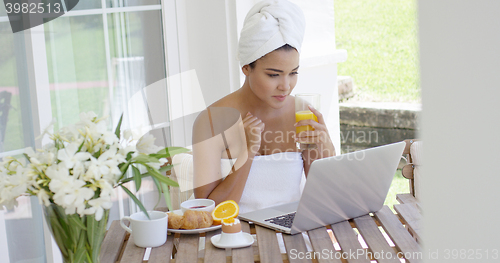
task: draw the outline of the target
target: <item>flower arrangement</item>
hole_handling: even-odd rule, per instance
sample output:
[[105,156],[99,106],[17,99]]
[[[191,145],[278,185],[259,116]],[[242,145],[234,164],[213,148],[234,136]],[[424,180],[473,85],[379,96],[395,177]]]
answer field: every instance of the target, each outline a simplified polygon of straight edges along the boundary
[[[22,195],[37,196],[39,200],[46,208],[46,218],[50,215],[54,217],[49,220],[53,233],[66,261],[71,262],[87,258],[87,262],[97,262],[100,243],[90,245],[95,248],[90,250],[78,242],[79,238],[89,241],[95,240],[93,228],[97,224],[105,227],[115,188],[121,187],[147,216],[147,211],[143,205],[124,184],[131,181],[135,182],[136,192],[140,189],[141,181],[144,177],[151,176],[159,191],[160,196],[162,191],[170,208],[168,186],[179,186],[176,182],[161,174],[171,169],[173,165],[165,165],[167,159],[175,154],[188,151],[188,149],[177,147],[168,147],[164,149],[154,145],[155,138],[147,134],[136,141],[131,132],[120,133],[121,118],[114,132],[107,130],[106,118],[98,118],[94,112],[80,113],[80,120],[76,124],[64,127],[55,133],[50,133],[48,127],[41,136],[49,135],[51,142],[35,152],[31,147],[25,150],[25,160],[6,156],[0,163],[0,209],[4,206],[11,208],[17,204],[16,198]],[[67,232],[57,237],[56,229],[63,229]],[[127,178],[126,173],[131,168],[132,176]],[[82,237],[82,230],[86,232],[87,237]],[[140,173],[141,167],[146,173]],[[69,247],[67,243],[73,243]]]

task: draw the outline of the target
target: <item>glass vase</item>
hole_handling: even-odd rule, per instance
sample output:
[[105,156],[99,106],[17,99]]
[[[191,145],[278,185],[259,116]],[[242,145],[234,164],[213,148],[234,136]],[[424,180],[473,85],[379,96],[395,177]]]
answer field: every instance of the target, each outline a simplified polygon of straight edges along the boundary
[[95,220],[95,215],[86,215],[81,217],[77,214],[67,215],[64,208],[54,203],[49,206],[44,207],[44,216],[51,232],[61,252],[64,263],[100,263],[100,255],[101,245],[106,232],[106,227],[109,216],[109,210],[104,210],[104,213],[100,221]]

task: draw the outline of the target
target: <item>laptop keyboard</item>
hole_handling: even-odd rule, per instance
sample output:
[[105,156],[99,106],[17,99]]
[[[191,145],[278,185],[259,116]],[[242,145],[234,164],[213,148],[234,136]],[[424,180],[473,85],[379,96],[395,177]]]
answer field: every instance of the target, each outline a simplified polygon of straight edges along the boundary
[[293,212],[293,213],[282,215],[264,220],[265,221],[274,224],[289,228],[291,228],[295,215],[296,212]]

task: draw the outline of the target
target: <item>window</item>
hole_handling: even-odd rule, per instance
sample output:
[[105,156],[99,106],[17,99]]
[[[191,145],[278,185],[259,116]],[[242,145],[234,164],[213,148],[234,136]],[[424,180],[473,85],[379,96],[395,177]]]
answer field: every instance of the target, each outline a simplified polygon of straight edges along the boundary
[[[56,121],[55,129],[76,122],[80,112],[93,111],[100,115],[109,115],[112,121],[110,125],[115,126],[120,116],[124,114],[123,128],[133,128],[143,116],[134,115],[135,108],[144,106],[147,96],[154,97],[159,95],[142,92],[145,87],[166,78],[166,66],[162,20],[162,6],[159,0],[103,0],[99,1],[82,1],[72,10],[63,16],[32,29],[13,34],[3,5],[0,5],[0,98],[0,157],[22,154],[24,147],[35,147],[36,142],[33,136],[46,126],[53,117]],[[51,235],[43,231],[42,210],[36,198],[19,198],[19,207],[12,211],[0,211],[0,262],[52,262],[51,250],[45,250],[44,239]],[[117,190],[117,197],[110,214],[111,221],[134,211],[135,207],[126,195]],[[155,204],[157,195],[151,197],[154,186],[144,182],[141,197],[149,209]],[[168,130],[168,113],[166,110],[164,123],[139,122],[143,124],[158,125],[165,127],[160,131],[165,139],[162,144],[167,144],[170,136]],[[54,244],[52,249],[54,262],[59,262],[59,253]],[[161,92],[162,101],[167,102],[167,92]]]

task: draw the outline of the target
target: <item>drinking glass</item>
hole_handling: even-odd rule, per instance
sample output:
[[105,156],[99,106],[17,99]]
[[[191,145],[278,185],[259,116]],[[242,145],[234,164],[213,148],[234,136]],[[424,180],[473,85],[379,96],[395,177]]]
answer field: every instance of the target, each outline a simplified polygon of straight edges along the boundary
[[[295,117],[297,122],[302,120],[311,119],[317,122],[318,121],[317,117],[313,113],[308,107],[309,104],[314,108],[319,111],[320,109],[320,94],[312,93],[304,93],[300,94],[295,94]],[[304,126],[296,126],[296,133],[298,134],[304,131],[312,131],[315,129],[311,126],[308,125]]]

